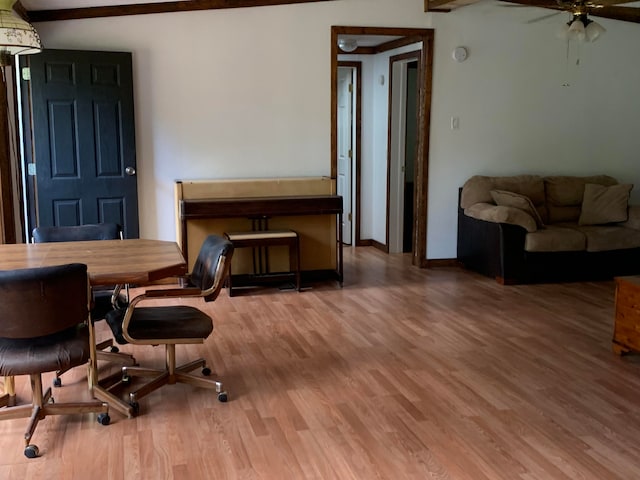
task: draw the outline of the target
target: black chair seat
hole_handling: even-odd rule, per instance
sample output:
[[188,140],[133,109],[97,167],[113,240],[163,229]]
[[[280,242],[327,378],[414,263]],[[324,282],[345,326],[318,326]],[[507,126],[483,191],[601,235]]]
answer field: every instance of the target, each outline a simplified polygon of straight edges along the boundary
[[[112,294],[112,290],[93,290],[93,306],[91,310],[91,316],[92,320],[96,321],[104,319],[108,313],[114,310],[111,300]],[[119,293],[117,301],[118,306],[125,309],[128,303],[125,295]]]
[[[161,307],[140,307],[135,309],[128,328],[130,337],[139,340],[164,339],[207,338],[213,330],[213,323],[211,318],[199,309],[188,306],[163,306]],[[123,344],[128,343],[122,334],[122,323],[126,309],[113,310],[107,314],[106,319],[118,343]]]
[[46,372],[69,369],[87,362],[90,354],[89,345],[89,332],[86,324],[65,331],[36,339],[0,339],[0,376],[13,376],[30,374],[35,371]]

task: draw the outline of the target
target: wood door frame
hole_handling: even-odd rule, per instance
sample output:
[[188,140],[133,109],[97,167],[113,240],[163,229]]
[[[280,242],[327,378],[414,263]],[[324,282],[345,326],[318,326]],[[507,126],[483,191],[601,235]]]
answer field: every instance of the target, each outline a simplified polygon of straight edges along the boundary
[[[429,140],[432,87],[433,53],[434,29],[371,27],[339,26],[331,26],[331,161],[331,179],[337,179],[337,71],[339,50],[337,45],[338,35],[384,35],[398,37],[403,37],[385,44],[379,49],[374,48],[358,49],[352,53],[376,53],[416,42],[422,42],[419,77],[418,134],[416,165],[414,217],[414,233],[412,253],[412,264],[423,268],[427,267],[426,253],[427,249],[428,172],[429,168]],[[387,236],[388,234],[388,217],[387,219]],[[359,196],[356,201],[360,204]],[[388,238],[386,246],[388,252]],[[387,164],[387,177],[389,168]]]
[[[361,168],[361,98],[361,89],[362,83],[361,79],[362,71],[362,62],[358,61],[338,61],[337,67],[350,67],[355,69],[356,73],[356,100],[353,122],[355,121],[355,137],[353,141],[354,149],[356,153],[355,158],[355,165],[351,165],[355,171],[355,192],[352,192],[352,199],[356,198],[355,207],[355,236],[352,242],[353,245],[360,246],[362,245],[360,233],[360,214]],[[352,200],[352,212],[354,202]],[[336,129],[337,127],[337,118],[336,120]],[[336,156],[337,154],[337,145],[336,147]]]

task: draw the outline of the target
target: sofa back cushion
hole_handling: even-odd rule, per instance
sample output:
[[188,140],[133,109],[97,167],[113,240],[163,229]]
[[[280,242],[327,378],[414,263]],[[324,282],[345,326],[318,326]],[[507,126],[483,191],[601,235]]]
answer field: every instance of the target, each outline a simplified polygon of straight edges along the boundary
[[571,176],[552,176],[544,177],[544,188],[546,199],[546,204],[548,215],[548,223],[571,222],[578,222],[580,216],[586,183],[608,186],[618,184],[615,178],[605,175],[583,177]]
[[605,186],[593,184],[586,184],[581,213],[579,220],[579,225],[600,225],[612,223],[624,222],[628,220],[628,203],[630,192],[633,187],[633,184],[620,184],[609,186]]
[[527,196],[538,210],[544,209],[545,196],[543,179],[539,176],[533,175],[529,175],[507,176],[503,177],[495,176],[481,176],[477,175],[472,177],[464,184],[461,195],[460,205],[464,210],[477,203],[494,203],[491,193],[492,190],[500,190],[512,192]]

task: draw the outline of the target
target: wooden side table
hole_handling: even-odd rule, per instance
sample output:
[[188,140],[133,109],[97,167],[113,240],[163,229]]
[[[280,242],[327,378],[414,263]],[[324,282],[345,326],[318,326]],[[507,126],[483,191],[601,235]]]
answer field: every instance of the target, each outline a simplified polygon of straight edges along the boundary
[[615,322],[612,349],[617,355],[622,355],[631,351],[640,352],[640,276],[616,277],[615,318]]

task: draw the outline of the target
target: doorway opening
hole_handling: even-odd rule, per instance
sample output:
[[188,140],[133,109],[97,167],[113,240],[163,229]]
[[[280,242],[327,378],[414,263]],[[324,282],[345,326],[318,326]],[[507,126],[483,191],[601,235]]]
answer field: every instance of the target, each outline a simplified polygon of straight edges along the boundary
[[[338,72],[339,62],[345,60],[360,61],[363,55],[401,54],[418,49],[415,69],[416,97],[413,101],[417,118],[415,132],[415,147],[408,147],[415,152],[413,172],[413,194],[410,193],[410,176],[402,183],[402,196],[412,197],[407,207],[402,205],[402,228],[407,230],[407,247],[411,244],[412,265],[427,267],[426,256],[429,140],[434,30],[427,29],[338,26],[333,26],[331,30],[331,90],[332,94],[331,117],[331,176],[338,184]],[[390,138],[386,138],[386,150],[382,155],[369,145],[371,133],[362,131],[361,144],[356,153],[352,200],[355,207],[354,223],[355,245],[373,245],[385,251],[390,252],[389,215],[395,215],[389,202],[391,167],[389,158]],[[383,222],[376,236],[384,241],[376,240],[372,234],[371,238],[360,238],[364,224],[373,220]],[[357,56],[344,58],[345,52],[339,49],[337,40],[345,37],[357,40],[358,47],[348,54]],[[366,168],[370,177],[386,179],[386,192],[383,184],[377,187],[361,176]],[[380,75],[378,86],[384,85],[386,75]],[[372,92],[364,92],[362,97],[370,97]],[[373,200],[380,203],[375,206],[367,204]],[[404,232],[401,236],[401,244],[405,239]],[[410,220],[404,221],[405,213]]]
[[391,57],[389,61],[390,94],[389,99],[389,134],[387,191],[388,195],[389,214],[387,226],[390,253],[412,253],[415,222],[414,216],[417,140],[418,114],[418,88],[417,84],[419,68],[420,52],[414,51]]

